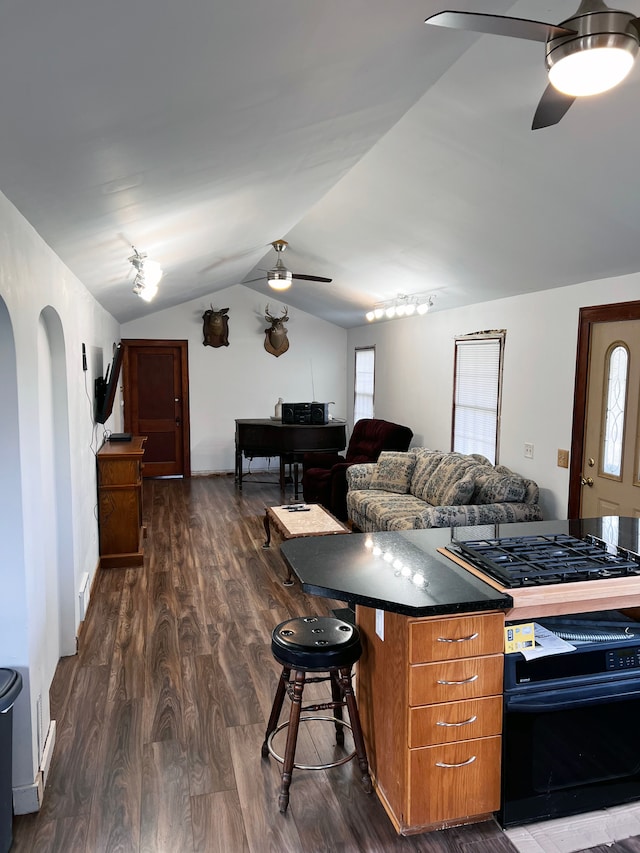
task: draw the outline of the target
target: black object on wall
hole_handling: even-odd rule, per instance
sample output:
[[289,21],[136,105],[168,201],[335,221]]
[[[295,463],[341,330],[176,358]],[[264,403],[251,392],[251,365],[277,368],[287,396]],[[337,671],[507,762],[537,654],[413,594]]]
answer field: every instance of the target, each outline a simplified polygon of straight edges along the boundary
[[108,367],[104,378],[98,377],[95,381],[95,419],[96,423],[104,424],[111,414],[115,397],[118,379],[122,363],[123,351],[122,345],[118,343],[115,349],[112,362]]

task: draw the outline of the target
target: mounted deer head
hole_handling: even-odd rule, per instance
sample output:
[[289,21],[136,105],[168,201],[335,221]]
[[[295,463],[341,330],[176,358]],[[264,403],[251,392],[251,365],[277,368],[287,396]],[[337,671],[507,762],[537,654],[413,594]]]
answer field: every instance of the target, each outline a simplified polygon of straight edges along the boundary
[[228,333],[228,314],[229,308],[215,309],[211,305],[210,309],[207,309],[202,316],[203,322],[203,334],[204,336],[203,345],[212,347],[229,346]]
[[264,346],[267,351],[277,357],[278,357],[289,349],[289,342],[287,336],[287,330],[285,324],[289,319],[287,306],[283,306],[282,316],[278,317],[272,316],[269,312],[269,303],[265,308],[265,320],[271,324],[269,328],[265,329],[265,339]]

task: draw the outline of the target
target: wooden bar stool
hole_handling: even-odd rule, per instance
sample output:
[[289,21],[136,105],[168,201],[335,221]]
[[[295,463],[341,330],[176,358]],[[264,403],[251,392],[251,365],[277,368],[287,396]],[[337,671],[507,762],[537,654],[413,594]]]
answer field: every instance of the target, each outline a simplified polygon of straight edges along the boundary
[[[362,654],[362,648],[357,628],[337,618],[325,617],[299,617],[281,623],[272,632],[272,654],[283,667],[262,746],[262,757],[271,755],[283,765],[279,802],[280,813],[286,813],[289,801],[289,790],[293,768],[320,770],[346,763],[357,755],[363,786],[368,794],[372,789],[367,757],[356,700],[352,685],[352,667]],[[317,720],[333,722],[336,730],[336,741],[339,746],[344,744],[344,725],[352,730],[355,750],[344,757],[331,763],[310,765],[295,764],[295,754],[299,722]],[[302,706],[305,683],[331,681],[331,701]],[[288,728],[284,756],[277,755],[272,745],[273,738],[284,728]],[[289,720],[277,726],[286,693],[291,701]],[[310,716],[306,713],[321,710],[333,710],[333,716]],[[322,677],[306,678],[309,672],[327,673]],[[347,707],[349,723],[342,719],[342,708]]]

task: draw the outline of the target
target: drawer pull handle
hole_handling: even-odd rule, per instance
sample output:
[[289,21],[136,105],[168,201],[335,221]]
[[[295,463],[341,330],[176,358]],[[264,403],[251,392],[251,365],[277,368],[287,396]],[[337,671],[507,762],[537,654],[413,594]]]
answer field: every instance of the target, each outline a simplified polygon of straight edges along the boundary
[[467,725],[472,723],[477,720],[477,715],[473,715],[473,716],[466,720],[459,722],[452,723],[454,722],[437,721],[436,725],[443,727],[459,727]]
[[437,682],[438,684],[450,686],[455,685],[462,685],[471,683],[477,680],[479,676],[476,674],[469,678],[459,681],[438,680]]
[[475,639],[479,636],[479,632],[475,632],[469,636],[453,639],[449,638],[439,637],[437,639],[438,642],[449,643],[458,643],[470,641]]
[[447,768],[457,768],[469,765],[477,759],[475,755],[465,761],[457,764],[450,764],[442,762],[436,762],[436,767]]

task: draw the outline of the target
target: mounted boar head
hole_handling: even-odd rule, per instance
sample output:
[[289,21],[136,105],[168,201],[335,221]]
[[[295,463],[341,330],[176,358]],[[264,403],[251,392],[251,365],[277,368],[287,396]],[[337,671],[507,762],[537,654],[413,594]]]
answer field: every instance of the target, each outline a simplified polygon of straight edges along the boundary
[[267,351],[277,357],[287,351],[289,347],[289,342],[287,336],[287,330],[285,324],[289,319],[287,314],[288,308],[284,305],[281,317],[274,317],[269,312],[269,305],[267,304],[265,308],[265,320],[271,324],[269,328],[265,329],[265,339],[264,346]]
[[207,309],[202,316],[203,322],[203,334],[204,336],[203,345],[212,347],[229,346],[228,333],[228,314],[229,308],[215,309],[211,305],[210,309]]

